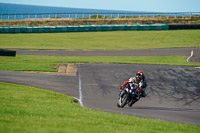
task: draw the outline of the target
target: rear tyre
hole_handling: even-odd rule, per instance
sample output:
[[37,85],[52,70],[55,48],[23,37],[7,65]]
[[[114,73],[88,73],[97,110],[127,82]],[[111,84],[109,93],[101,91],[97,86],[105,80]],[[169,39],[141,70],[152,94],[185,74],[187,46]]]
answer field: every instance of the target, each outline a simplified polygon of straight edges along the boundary
[[135,102],[135,100],[133,99],[128,103],[129,107],[133,107],[132,106]]

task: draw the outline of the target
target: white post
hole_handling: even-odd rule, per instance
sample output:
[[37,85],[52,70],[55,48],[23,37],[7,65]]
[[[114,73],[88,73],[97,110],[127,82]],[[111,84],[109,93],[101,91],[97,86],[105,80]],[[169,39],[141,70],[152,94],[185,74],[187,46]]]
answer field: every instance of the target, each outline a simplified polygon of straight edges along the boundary
[[193,49],[191,52],[191,55],[193,58],[194,54]]

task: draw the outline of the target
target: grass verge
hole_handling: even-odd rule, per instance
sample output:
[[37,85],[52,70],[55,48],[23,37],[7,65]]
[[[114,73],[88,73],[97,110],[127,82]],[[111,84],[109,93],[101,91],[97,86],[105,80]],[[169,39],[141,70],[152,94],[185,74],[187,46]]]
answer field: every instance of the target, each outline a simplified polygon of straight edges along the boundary
[[47,49],[51,50],[54,49],[77,50],[112,50],[135,49],[141,49],[164,48],[187,47],[200,47],[200,30],[169,30],[167,31],[124,31],[102,32],[90,32],[68,33],[51,33],[29,34],[0,34],[0,48],[7,49]]
[[116,63],[135,64],[147,64],[168,65],[181,65],[196,66],[200,66],[200,63],[198,63],[186,62],[187,57],[185,56],[83,56],[45,56],[25,55],[17,55],[16,57],[12,57],[0,56],[0,61],[1,59],[0,66],[0,70],[22,71],[38,71],[51,72],[55,72],[57,71],[57,67],[62,63]]
[[117,114],[108,113],[100,111],[95,111],[87,108],[83,108],[78,104],[76,100],[71,97],[49,91],[26,86],[11,84],[4,83],[0,82],[0,122],[0,128],[2,133],[40,133],[58,132],[61,133],[68,132],[73,133],[80,132],[85,133],[91,132],[98,133],[107,132],[111,133],[126,132],[139,132],[143,133],[150,132],[154,133],[157,132],[181,132],[181,133],[185,132],[200,133],[200,127],[192,125],[187,124],[183,124],[172,122],[167,122],[159,120],[155,120]]

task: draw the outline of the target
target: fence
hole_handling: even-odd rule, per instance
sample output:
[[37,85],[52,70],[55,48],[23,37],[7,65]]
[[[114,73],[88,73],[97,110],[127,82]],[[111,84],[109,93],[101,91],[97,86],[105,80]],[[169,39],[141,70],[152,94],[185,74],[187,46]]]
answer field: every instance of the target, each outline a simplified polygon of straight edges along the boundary
[[77,19],[96,20],[100,19],[104,20],[111,19],[116,19],[118,20],[123,19],[121,20],[128,19],[172,19],[188,19],[195,18],[200,19],[200,12],[185,12],[167,13],[136,13],[132,12],[134,13],[38,13],[34,14],[30,13],[20,14],[0,14],[0,20],[23,20],[42,19],[65,19],[72,20]]

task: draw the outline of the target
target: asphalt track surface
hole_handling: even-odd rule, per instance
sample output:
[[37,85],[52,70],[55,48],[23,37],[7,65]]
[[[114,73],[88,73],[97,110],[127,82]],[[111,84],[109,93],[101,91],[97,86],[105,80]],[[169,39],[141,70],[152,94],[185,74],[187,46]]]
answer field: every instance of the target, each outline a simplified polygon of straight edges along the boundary
[[171,48],[153,49],[147,49],[129,50],[94,50],[90,51],[78,50],[71,51],[65,50],[32,50],[20,49],[16,50],[18,55],[39,55],[58,56],[163,56],[176,55],[189,56],[192,49],[196,53],[200,52],[200,48],[198,47],[194,47],[196,48]]
[[191,62],[200,62],[200,48],[198,47],[194,47],[196,48],[172,48],[154,49],[148,49],[130,50],[97,50],[89,51],[77,50],[73,51],[61,50],[30,50],[20,49],[16,50],[17,55],[36,55],[53,56],[175,56],[173,55],[182,56],[190,56],[192,49],[194,53],[194,57],[189,60]]
[[[151,65],[120,64],[79,64],[79,70],[77,76],[54,75],[50,75],[35,73],[14,72],[8,71],[0,71],[0,81],[5,82],[26,85],[49,90],[68,95],[75,97],[78,99],[80,99],[84,107],[110,112],[131,115],[148,118],[159,119],[170,121],[180,122],[193,124],[200,125],[200,70],[199,68],[184,66]],[[134,75],[139,70],[143,70],[147,78],[148,87],[147,88],[147,96],[141,99],[131,107],[125,106],[125,108],[118,108],[116,104],[119,92],[119,88],[123,81]],[[190,54],[190,51],[186,54]],[[81,91],[81,97],[80,94],[80,89]]]

